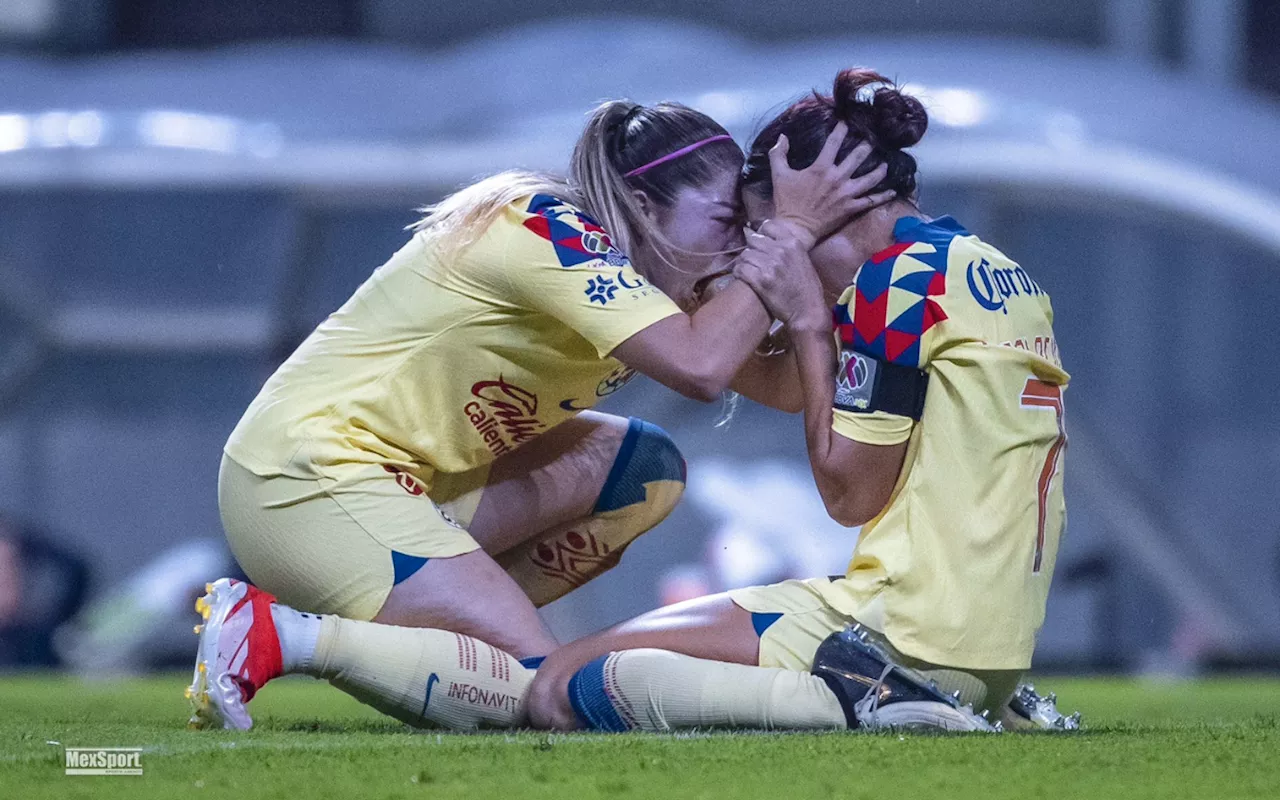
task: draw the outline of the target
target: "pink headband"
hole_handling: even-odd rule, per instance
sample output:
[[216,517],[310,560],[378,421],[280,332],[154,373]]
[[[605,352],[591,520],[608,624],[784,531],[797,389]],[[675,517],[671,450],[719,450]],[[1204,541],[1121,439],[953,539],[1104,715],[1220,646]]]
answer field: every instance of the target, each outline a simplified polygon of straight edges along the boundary
[[688,154],[710,143],[725,140],[732,140],[732,136],[724,133],[707,138],[686,146],[632,170],[624,174],[624,178],[630,178],[641,174],[653,168]]

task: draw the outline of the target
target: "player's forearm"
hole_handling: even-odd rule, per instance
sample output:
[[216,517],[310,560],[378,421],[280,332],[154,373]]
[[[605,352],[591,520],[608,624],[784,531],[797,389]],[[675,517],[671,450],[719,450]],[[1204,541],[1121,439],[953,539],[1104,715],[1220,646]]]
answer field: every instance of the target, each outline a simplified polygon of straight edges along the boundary
[[739,281],[732,280],[693,315],[677,314],[666,318],[639,332],[613,350],[612,355],[627,365],[692,399],[710,402],[726,390],[768,331],[771,320],[763,305],[752,289]]
[[864,524],[879,514],[889,500],[906,452],[906,441],[890,445],[871,445],[848,438],[835,431],[833,425],[835,392],[834,367],[836,362],[833,343],[829,333],[823,331],[794,337],[801,382],[805,395],[805,426],[807,447],[815,482],[830,518],[841,524],[850,527]]
[[834,347],[829,330],[813,330],[794,335],[800,379],[805,399],[804,406],[806,442],[814,479],[829,516],[835,521],[847,526],[861,524],[866,518],[857,496],[856,471],[850,461],[849,443],[832,430],[835,386],[833,376],[835,361]]
[[768,333],[772,320],[754,291],[741,281],[735,280],[689,317],[689,334],[684,349],[685,363],[691,380],[712,398],[729,388],[735,378],[754,355],[758,345]]
[[800,382],[804,398],[804,413],[806,441],[811,464],[820,489],[831,467],[832,445],[832,424],[834,393],[833,369],[835,362],[834,351],[830,333],[821,329],[792,333]]
[[804,393],[801,388],[794,350],[781,354],[766,356],[758,354],[753,355],[735,377],[731,386],[733,390],[760,404],[790,413],[801,413],[805,407]]

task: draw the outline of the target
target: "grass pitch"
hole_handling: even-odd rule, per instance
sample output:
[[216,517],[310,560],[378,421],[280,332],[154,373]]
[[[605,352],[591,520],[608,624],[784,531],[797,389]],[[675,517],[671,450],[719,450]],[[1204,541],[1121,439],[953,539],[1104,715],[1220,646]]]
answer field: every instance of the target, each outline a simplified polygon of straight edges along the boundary
[[[186,731],[185,676],[86,685],[63,677],[0,677],[0,798],[154,798],[238,800],[242,798],[511,798],[769,798],[1018,798],[1280,798],[1280,680],[1219,680],[1159,686],[1116,680],[1045,680],[1040,688],[1057,690],[1062,708],[1083,710],[1088,731],[1065,735],[941,736],[861,734],[550,735],[534,733],[463,735],[411,732],[322,683],[294,679],[276,682],[253,703],[257,728],[248,733]],[[63,746],[144,747],[142,777],[68,777],[63,774]]]

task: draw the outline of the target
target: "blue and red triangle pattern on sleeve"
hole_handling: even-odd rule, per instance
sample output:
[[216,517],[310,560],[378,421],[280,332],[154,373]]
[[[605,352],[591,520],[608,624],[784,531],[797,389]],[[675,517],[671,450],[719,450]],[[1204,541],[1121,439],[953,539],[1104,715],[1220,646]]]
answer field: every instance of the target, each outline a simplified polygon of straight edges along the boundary
[[[591,261],[603,260],[614,266],[624,266],[627,262],[625,256],[615,248],[610,236],[596,221],[578,209],[551,195],[539,194],[533,196],[526,213],[534,215],[524,221],[523,226],[550,242],[562,267],[571,267]],[[566,217],[575,221],[577,226],[566,221]]]
[[855,281],[852,305],[838,304],[834,309],[834,323],[842,342],[859,352],[893,363],[922,368],[920,342],[925,333],[948,316],[933,298],[945,294],[947,247],[921,242],[900,242],[872,256],[860,269]]

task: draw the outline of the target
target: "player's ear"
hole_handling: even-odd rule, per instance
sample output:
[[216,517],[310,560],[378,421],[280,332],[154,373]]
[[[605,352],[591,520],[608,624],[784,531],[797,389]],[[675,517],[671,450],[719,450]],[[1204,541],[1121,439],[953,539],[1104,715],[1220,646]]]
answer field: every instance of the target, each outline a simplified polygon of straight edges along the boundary
[[632,190],[632,195],[641,211],[649,222],[654,223],[658,222],[657,211],[657,205],[643,190]]

